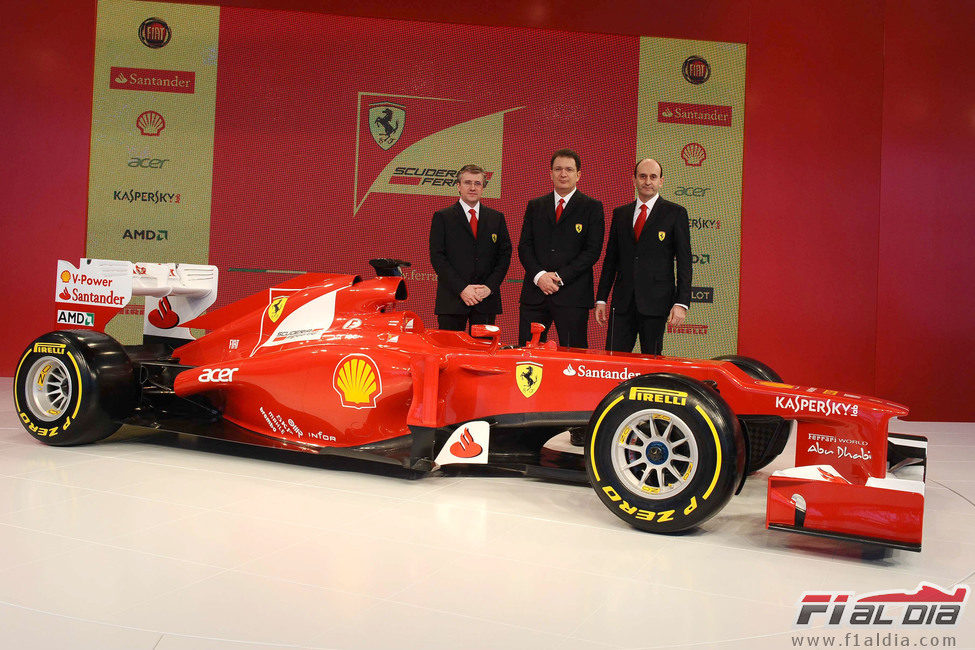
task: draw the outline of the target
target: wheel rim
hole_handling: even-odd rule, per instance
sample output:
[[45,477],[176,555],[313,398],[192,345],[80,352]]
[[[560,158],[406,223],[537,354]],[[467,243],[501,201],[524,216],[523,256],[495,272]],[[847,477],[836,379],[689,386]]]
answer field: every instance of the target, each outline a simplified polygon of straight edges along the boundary
[[698,465],[698,446],[690,427],[682,420],[669,412],[657,409],[649,409],[637,412],[621,423],[615,433],[611,457],[614,471],[628,490],[643,498],[654,499],[667,499],[684,490],[696,474]]
[[26,404],[34,416],[40,420],[48,422],[58,419],[65,413],[71,403],[72,391],[68,369],[60,359],[50,356],[44,356],[34,362],[28,371],[26,389]]

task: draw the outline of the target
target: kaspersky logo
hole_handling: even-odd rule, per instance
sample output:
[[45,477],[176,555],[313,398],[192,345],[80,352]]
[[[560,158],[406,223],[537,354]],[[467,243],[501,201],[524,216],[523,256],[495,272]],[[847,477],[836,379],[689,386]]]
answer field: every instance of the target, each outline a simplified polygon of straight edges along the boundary
[[356,136],[356,155],[354,177],[353,215],[357,213],[367,201],[370,194],[413,194],[457,197],[454,186],[456,171],[466,164],[475,163],[487,169],[490,182],[484,193],[484,198],[499,198],[501,190],[501,169],[504,115],[524,107],[502,108],[492,111],[480,104],[452,98],[415,96],[360,92],[357,99]]

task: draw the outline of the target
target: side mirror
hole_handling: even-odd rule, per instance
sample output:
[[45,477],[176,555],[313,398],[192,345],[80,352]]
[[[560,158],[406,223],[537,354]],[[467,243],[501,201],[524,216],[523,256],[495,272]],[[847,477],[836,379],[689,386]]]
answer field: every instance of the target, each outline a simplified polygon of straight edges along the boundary
[[528,347],[538,347],[540,344],[540,340],[542,333],[544,333],[546,329],[545,326],[540,323],[533,322],[530,327],[532,336],[531,340]]
[[471,336],[475,338],[486,338],[491,339],[492,344],[491,349],[492,351],[498,347],[500,342],[500,327],[493,325],[479,324],[471,325]]

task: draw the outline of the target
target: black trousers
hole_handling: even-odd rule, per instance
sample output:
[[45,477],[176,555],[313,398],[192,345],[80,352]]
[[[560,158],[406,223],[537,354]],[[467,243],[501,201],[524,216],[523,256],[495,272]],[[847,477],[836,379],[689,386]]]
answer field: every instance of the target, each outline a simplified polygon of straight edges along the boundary
[[661,355],[662,351],[663,337],[668,317],[652,317],[643,315],[634,309],[624,312],[618,312],[614,309],[610,308],[606,347],[607,351],[621,351],[632,352],[638,335],[642,354]]
[[547,336],[550,326],[554,322],[558,336],[560,345],[568,347],[588,348],[588,329],[589,309],[582,307],[570,307],[554,305],[546,301],[540,305],[520,305],[519,326],[519,346],[524,346],[531,338],[531,322],[542,323],[546,328],[541,337],[542,342],[547,341]]
[[471,311],[466,314],[437,314],[439,329],[444,330],[465,331],[469,331],[468,321],[470,325],[481,324],[494,325],[497,314],[484,314]]

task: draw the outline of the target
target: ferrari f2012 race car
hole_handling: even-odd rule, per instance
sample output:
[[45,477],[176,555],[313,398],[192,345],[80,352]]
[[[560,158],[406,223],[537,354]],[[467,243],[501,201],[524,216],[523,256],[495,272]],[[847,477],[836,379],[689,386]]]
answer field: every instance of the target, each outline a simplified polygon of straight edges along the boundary
[[[217,297],[217,267],[85,259],[78,265],[59,262],[56,292],[58,330],[40,336],[26,349],[15,370],[15,407],[28,433],[50,446],[95,443],[127,424],[287,449],[368,458],[423,472],[452,464],[486,464],[520,469],[528,475],[586,479],[608,509],[631,526],[659,534],[691,529],[718,513],[752,473],[770,463],[783,449],[790,434],[796,438],[795,466],[768,476],[767,527],[920,551],[923,518],[926,438],[888,433],[888,422],[909,412],[901,405],[871,397],[783,383],[768,366],[744,357],[698,360],[564,348],[541,342],[542,325],[532,325],[533,339],[522,349],[503,345],[497,326],[474,326],[471,333],[426,329],[417,314],[396,308],[408,296],[398,260],[371,260],[377,277],[308,273],[205,314]],[[124,346],[103,332],[107,322],[135,296],[145,296],[143,345]],[[190,328],[210,331],[195,339]]]

